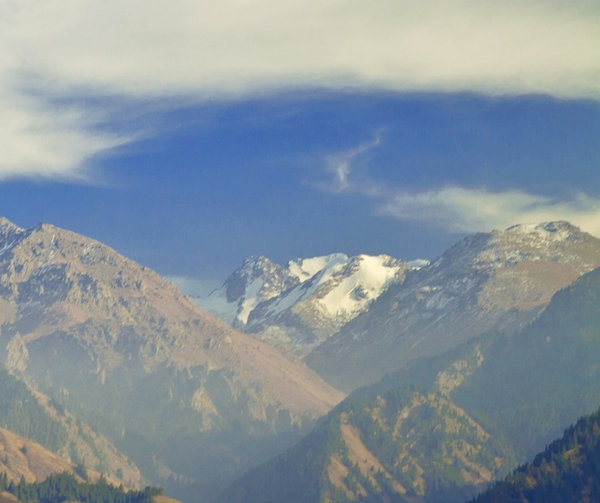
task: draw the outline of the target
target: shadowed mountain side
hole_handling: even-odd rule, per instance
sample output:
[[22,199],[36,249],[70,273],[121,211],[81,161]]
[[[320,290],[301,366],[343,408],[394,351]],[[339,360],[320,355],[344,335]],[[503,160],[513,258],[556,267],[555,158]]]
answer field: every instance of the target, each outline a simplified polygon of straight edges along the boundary
[[498,483],[475,499],[472,503],[572,503],[600,501],[600,410],[593,414],[582,418],[574,425],[568,428],[560,439],[553,442],[530,463],[521,466],[503,481]]

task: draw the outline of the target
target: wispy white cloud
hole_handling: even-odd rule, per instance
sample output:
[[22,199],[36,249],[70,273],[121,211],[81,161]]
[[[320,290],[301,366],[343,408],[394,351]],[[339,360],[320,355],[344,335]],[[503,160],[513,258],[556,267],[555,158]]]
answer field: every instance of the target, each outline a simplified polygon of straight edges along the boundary
[[[431,0],[425,3],[406,0],[359,1],[355,0],[287,0],[279,3],[268,0],[224,0],[217,2],[182,0],[7,0],[0,5],[0,114],[5,124],[0,132],[0,147],[11,154],[3,161],[2,172],[8,175],[66,176],[76,174],[85,160],[130,138],[99,133],[85,111],[52,107],[46,95],[69,97],[75,92],[90,96],[151,97],[191,97],[196,100],[237,97],[301,87],[450,91],[469,90],[494,94],[541,92],[558,96],[600,98],[600,5],[593,0],[504,0]],[[36,76],[37,98],[30,97],[23,75]],[[343,183],[344,171],[340,165],[339,175]]]
[[45,179],[85,180],[87,176],[85,169],[86,163],[94,156],[130,141],[130,137],[103,132],[96,129],[100,118],[95,117],[91,109],[68,105],[54,105],[45,100],[34,96],[5,89],[3,94],[0,90],[0,153],[0,180],[18,177],[31,177]]
[[[325,169],[330,178],[329,180],[320,184],[320,188],[330,192],[338,193],[353,190],[355,186],[360,184],[356,180],[350,181],[351,171],[353,162],[362,155],[377,147],[381,144],[381,140],[378,135],[372,140],[361,144],[356,147],[340,152],[327,155],[325,162]],[[364,180],[360,188],[361,192],[366,191],[368,182]]]
[[600,199],[579,192],[567,198],[556,198],[515,189],[495,191],[484,188],[469,188],[457,186],[449,186],[423,191],[414,191],[370,178],[364,169],[357,173],[354,165],[360,155],[381,145],[381,139],[361,144],[355,148],[326,156],[323,167],[329,177],[328,182],[318,184],[319,189],[338,194],[358,194],[373,199],[376,214],[431,227],[450,233],[470,233],[505,228],[518,223],[536,223],[559,220],[569,221],[591,234],[600,237]]
[[484,189],[472,189],[460,187],[446,187],[437,190],[415,193],[400,192],[390,197],[386,195],[378,210],[380,214],[389,215],[400,220],[416,222],[442,229],[449,232],[464,233],[502,229],[517,223],[535,223],[558,220],[565,220],[600,238],[600,200],[581,193],[567,199],[558,199],[517,190],[500,191],[495,192]]

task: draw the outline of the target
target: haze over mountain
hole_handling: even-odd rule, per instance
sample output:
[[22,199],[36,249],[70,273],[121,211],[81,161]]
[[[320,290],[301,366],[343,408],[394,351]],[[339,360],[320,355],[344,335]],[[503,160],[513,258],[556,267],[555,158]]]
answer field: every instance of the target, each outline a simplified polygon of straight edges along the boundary
[[[355,391],[324,418],[310,434],[288,451],[242,477],[219,498],[219,502],[261,503],[283,501],[291,503],[311,501],[336,502],[463,502],[516,465],[530,459],[579,417],[595,410],[600,402],[600,307],[600,267],[555,294],[544,312],[528,326],[512,334],[495,330],[473,338],[441,356],[413,360],[402,370],[371,386]],[[573,450],[563,458],[575,462],[585,455],[584,450]],[[593,477],[597,475],[594,468],[587,466],[582,469]],[[595,488],[583,479],[584,487]]]
[[[293,450],[300,464],[272,462],[277,470],[255,481],[258,496],[277,498],[277,489],[341,499],[408,500],[459,498],[513,462],[522,460],[598,397],[596,335],[594,281],[573,292],[567,285],[597,265],[596,241],[576,229],[600,238],[600,3],[588,0],[507,2],[454,0],[358,2],[223,0],[219,2],[26,0],[0,3],[0,213],[24,228],[0,220],[0,363],[0,426],[43,445],[72,463],[103,471],[128,485],[150,482],[191,503],[206,503],[232,480],[313,430],[311,457]],[[232,304],[231,327],[205,312],[152,271],[176,281],[196,283],[204,293],[215,288],[248,257],[267,257],[281,267],[282,290],[263,300],[258,276]],[[294,257],[334,257],[346,253],[349,269],[337,274],[335,260],[312,280],[285,271]],[[348,393],[365,384],[363,402],[342,402],[341,413],[319,418]],[[402,259],[441,257],[420,270],[407,269]],[[363,267],[384,253],[400,267]],[[517,232],[497,231],[522,222],[536,223]],[[536,227],[538,222],[554,222],[554,230]]]
[[45,223],[25,231],[4,219],[0,223],[0,307],[1,339],[7,365],[19,376],[107,436],[139,465],[145,477],[157,483],[183,484],[206,498],[245,468],[283,447],[342,398],[342,394],[321,380],[301,362],[289,359],[276,349],[228,327],[193,304],[171,284],[153,272],[121,256],[101,243]]
[[[76,417],[55,400],[33,389],[15,376],[13,372],[19,372],[15,366],[23,363],[22,358],[9,358],[5,367],[0,365],[0,426],[6,430],[2,445],[3,454],[0,458],[0,472],[5,471],[9,479],[19,480],[23,476],[26,481],[41,480],[50,474],[66,470],[70,472],[77,471],[81,477],[87,472],[92,476],[101,473],[116,484],[122,484],[129,488],[140,489],[145,481],[138,467],[111,442],[79,417]],[[30,450],[29,443],[36,443]],[[52,454],[46,454],[46,450],[50,450]]]
[[[41,419],[23,433],[34,434],[53,451],[122,480],[145,480],[165,486],[171,495],[208,502],[245,470],[252,470],[225,492],[222,501],[303,501],[318,497],[331,502],[385,497],[432,502],[463,500],[535,452],[568,424],[600,403],[595,338],[600,268],[579,277],[600,263],[600,241],[565,222],[513,226],[507,230],[469,236],[430,264],[413,264],[383,256],[350,258],[341,254],[291,262],[286,269],[260,257],[251,259],[228,280],[220,293],[235,323],[279,326],[296,336],[306,329],[314,338],[277,338],[298,350],[314,344],[307,361],[328,347],[345,348],[330,360],[329,373],[349,388],[396,370],[381,382],[358,391],[328,413],[343,396],[298,360],[249,334],[240,333],[199,308],[162,277],[93,240],[47,224],[24,230],[4,219],[0,221],[0,351],[7,369],[7,389],[28,388],[38,398],[20,401],[40,404],[26,416]],[[308,432],[318,417],[327,413],[310,434],[283,455],[252,471],[255,466],[290,446]],[[311,325],[315,312],[335,315]],[[354,368],[350,386],[344,370]],[[578,278],[574,285],[552,294]]]

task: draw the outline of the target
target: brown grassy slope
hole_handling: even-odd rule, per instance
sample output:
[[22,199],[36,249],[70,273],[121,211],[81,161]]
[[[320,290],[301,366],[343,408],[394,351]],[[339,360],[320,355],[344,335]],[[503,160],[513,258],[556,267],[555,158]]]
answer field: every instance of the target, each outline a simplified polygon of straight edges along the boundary
[[257,383],[293,412],[321,415],[342,399],[343,394],[327,384],[298,360],[289,358],[279,351],[231,328],[197,307],[173,285],[154,272],[122,256],[103,244],[75,233],[46,224],[27,230],[17,228],[4,219],[0,219],[0,240],[12,245],[9,250],[0,254],[0,323],[7,323],[21,335],[26,345],[35,340],[58,331],[63,331],[83,342],[102,367],[99,371],[109,372],[116,367],[126,363],[126,356],[120,348],[134,346],[149,372],[159,364],[167,362],[185,368],[202,365],[212,369],[231,368],[243,379]]
[[[23,476],[27,482],[44,481],[49,475],[65,472],[75,474],[75,465],[61,458],[38,444],[0,427],[0,472],[6,472],[9,480],[18,481]],[[82,480],[78,475],[78,479]]]
[[[0,427],[0,473],[6,473],[9,480],[17,482],[23,477],[27,483],[44,481],[50,475],[67,472],[74,475],[79,482],[84,481],[76,471],[76,465],[54,454],[38,444]],[[3,491],[0,495],[0,503],[18,503],[18,499],[14,495]],[[179,503],[178,500],[162,495],[158,495],[153,498],[154,503]],[[92,470],[87,470],[88,481],[94,483],[100,479],[101,474]],[[102,475],[113,485],[118,486],[121,482]]]

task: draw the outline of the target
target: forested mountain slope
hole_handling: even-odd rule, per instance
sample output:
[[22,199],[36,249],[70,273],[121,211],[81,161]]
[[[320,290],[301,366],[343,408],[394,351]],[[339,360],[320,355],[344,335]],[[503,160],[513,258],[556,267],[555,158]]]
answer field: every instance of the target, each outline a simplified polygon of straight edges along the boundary
[[592,414],[582,418],[566,430],[563,437],[553,442],[531,462],[518,468],[503,481],[496,484],[490,489],[476,498],[472,503],[572,503],[600,501],[600,410]]
[[0,365],[0,471],[8,474],[9,478],[17,480],[24,476],[27,481],[41,480],[51,473],[89,468],[97,472],[101,472],[117,483],[121,483],[131,488],[138,488],[142,486],[143,480],[139,469],[110,442],[104,437],[98,434],[87,424],[71,414],[55,401],[40,393],[34,391]]
[[356,391],[323,419],[314,431],[293,448],[238,480],[219,500],[251,503],[283,501],[301,503],[306,501],[335,502],[361,501],[434,502],[461,502],[515,466],[531,458],[579,417],[596,409],[600,399],[600,270],[596,269],[555,295],[545,311],[538,319],[518,333],[490,332],[472,340],[439,357],[416,360],[403,370],[388,376],[377,384]]

